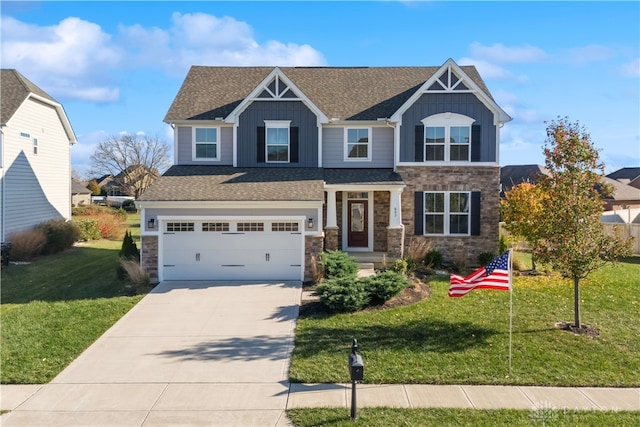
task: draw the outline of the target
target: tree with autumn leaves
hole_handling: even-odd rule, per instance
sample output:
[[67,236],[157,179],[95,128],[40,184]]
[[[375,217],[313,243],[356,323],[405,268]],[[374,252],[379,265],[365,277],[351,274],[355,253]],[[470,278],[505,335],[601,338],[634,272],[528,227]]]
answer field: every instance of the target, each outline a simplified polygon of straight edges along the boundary
[[[542,177],[537,185],[530,187],[515,188],[507,194],[503,211],[510,231],[526,239],[532,247],[533,252],[540,262],[547,264],[564,277],[573,280],[574,294],[575,329],[582,329],[580,313],[580,281],[605,264],[631,254],[631,241],[615,236],[606,236],[600,219],[603,211],[603,196],[612,190],[600,180],[604,175],[604,165],[600,163],[598,151],[591,142],[590,134],[578,122],[572,123],[566,118],[559,118],[547,124],[547,138],[543,149],[549,174]],[[528,210],[531,218],[526,218]]]

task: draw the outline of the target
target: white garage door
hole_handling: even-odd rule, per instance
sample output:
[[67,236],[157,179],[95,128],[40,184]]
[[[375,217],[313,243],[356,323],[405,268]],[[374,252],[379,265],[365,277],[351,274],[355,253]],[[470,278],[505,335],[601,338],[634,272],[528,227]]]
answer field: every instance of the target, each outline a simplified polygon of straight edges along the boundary
[[162,258],[163,280],[301,280],[303,264],[303,237],[301,231],[302,223],[297,220],[275,220],[227,221],[215,220],[184,220],[163,222],[162,247]]

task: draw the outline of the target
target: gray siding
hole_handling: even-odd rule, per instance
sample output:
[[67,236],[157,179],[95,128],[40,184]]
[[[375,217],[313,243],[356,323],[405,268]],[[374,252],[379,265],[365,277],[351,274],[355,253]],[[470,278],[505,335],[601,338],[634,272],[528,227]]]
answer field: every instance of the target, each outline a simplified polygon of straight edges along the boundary
[[[316,116],[301,101],[255,101],[240,116],[237,138],[237,161],[239,167],[318,167],[318,129]],[[290,127],[298,127],[299,134],[298,147],[298,163],[258,163],[257,158],[257,128],[265,126],[264,120],[291,120]]]
[[400,139],[400,162],[415,162],[415,125],[422,125],[421,120],[431,115],[448,112],[461,114],[476,119],[474,125],[481,125],[481,133],[480,162],[493,162],[497,161],[496,130],[493,113],[472,94],[468,93],[453,94],[449,93],[439,93],[435,94],[425,94],[408,109],[403,115]]
[[371,161],[344,161],[344,128],[327,128],[323,129],[323,167],[330,168],[393,168],[393,140],[394,136],[393,129],[389,127],[374,127],[372,130],[372,157]]
[[176,131],[177,133],[177,164],[182,165],[233,165],[233,127],[219,127],[220,137],[220,154],[221,156],[219,161],[196,161],[192,160],[193,155],[192,140],[192,127],[186,126],[179,126]]

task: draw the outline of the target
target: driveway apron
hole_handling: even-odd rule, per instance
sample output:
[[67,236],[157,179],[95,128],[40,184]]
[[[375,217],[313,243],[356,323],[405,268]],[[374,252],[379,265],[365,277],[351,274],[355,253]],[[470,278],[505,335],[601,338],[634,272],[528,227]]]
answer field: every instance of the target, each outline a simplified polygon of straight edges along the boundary
[[3,420],[3,426],[26,425],[68,425],[158,426],[162,425],[279,426],[289,425],[284,413],[289,390],[288,371],[301,295],[301,282],[257,283],[235,282],[164,282],[159,285],[50,383],[44,386]]

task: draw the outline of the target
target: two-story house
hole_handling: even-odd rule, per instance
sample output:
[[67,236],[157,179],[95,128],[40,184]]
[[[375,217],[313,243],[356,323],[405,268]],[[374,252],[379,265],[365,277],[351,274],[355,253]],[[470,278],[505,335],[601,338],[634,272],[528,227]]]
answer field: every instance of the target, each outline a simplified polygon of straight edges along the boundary
[[2,69],[0,76],[1,91],[0,100],[0,168],[1,173],[0,200],[1,240],[5,241],[14,233],[29,229],[42,222],[53,219],[71,219],[71,182],[70,153],[71,145],[76,142],[76,137],[62,105],[16,70],[12,69]]
[[497,250],[499,213],[499,131],[511,118],[497,105],[474,66],[458,66],[452,59],[436,67],[192,67],[164,119],[174,128],[174,165],[142,195],[138,203],[142,211],[142,264],[156,280],[308,279],[312,272],[312,259],[324,250],[383,253],[390,259],[400,257],[411,239],[426,239],[449,259],[476,265],[478,253]]

